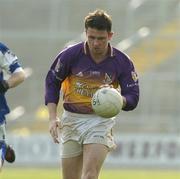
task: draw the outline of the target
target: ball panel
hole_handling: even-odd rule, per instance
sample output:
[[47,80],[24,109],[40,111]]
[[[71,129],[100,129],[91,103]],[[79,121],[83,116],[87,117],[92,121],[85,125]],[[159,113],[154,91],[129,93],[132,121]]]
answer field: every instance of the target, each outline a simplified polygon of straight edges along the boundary
[[116,89],[108,87],[104,87],[106,88],[102,88],[98,90],[97,90],[93,97],[91,103],[92,101],[92,107],[96,114],[98,115],[106,118],[110,118],[115,116],[121,111],[123,103],[123,99],[121,95]]

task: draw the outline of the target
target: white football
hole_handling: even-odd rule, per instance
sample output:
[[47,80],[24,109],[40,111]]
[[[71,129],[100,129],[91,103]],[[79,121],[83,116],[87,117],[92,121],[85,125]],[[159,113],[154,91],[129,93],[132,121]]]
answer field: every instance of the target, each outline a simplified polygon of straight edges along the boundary
[[123,104],[123,99],[121,95],[116,89],[108,87],[105,87],[98,89],[93,96],[91,101],[92,107],[95,113],[100,116],[106,118],[110,118],[115,116],[121,111]]

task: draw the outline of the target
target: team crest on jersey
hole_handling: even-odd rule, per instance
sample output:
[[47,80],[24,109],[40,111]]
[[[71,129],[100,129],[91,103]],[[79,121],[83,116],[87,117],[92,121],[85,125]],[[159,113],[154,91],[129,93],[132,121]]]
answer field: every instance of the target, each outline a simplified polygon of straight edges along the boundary
[[136,72],[132,71],[131,74],[133,81],[136,82],[138,81],[138,77]]
[[105,80],[104,78],[103,83],[107,84],[111,84],[112,82],[112,78],[111,80],[110,74],[109,76],[106,72],[105,74]]

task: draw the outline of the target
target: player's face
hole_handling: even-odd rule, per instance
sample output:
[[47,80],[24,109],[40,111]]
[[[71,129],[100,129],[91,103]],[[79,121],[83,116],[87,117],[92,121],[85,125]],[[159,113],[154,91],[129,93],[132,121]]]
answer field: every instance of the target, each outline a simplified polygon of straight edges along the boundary
[[112,32],[108,32],[105,30],[99,30],[92,28],[88,28],[86,31],[87,40],[90,52],[94,54],[95,55],[100,55],[106,53],[108,45],[108,43],[111,39],[113,34]]

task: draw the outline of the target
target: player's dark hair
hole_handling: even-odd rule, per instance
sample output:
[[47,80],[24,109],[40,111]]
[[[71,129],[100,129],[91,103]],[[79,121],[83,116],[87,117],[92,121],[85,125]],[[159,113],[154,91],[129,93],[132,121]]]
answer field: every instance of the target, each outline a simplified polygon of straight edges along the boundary
[[108,15],[105,11],[98,9],[93,12],[88,14],[85,18],[85,27],[86,31],[90,26],[90,28],[94,28],[98,30],[106,30],[107,32],[111,32],[112,24],[112,20],[110,16],[111,15]]

